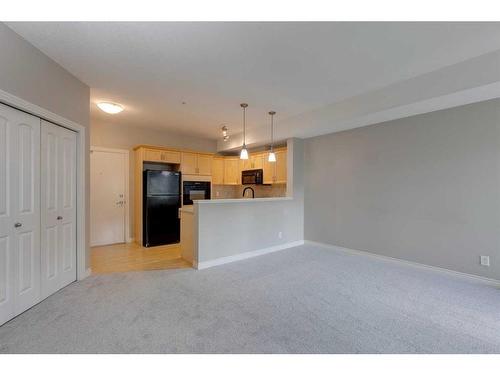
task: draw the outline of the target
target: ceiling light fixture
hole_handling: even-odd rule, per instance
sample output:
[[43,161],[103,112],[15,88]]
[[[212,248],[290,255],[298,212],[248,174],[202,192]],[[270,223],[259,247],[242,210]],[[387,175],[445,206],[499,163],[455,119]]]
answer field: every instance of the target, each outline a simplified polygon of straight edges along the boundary
[[271,162],[276,162],[276,156],[273,149],[274,143],[274,125],[273,121],[274,115],[277,113],[274,111],[270,111],[269,114],[271,117],[271,144],[270,151],[268,157],[268,161]]
[[246,147],[246,109],[249,105],[245,103],[240,104],[240,105],[243,109],[243,143],[242,148],[240,154],[240,159],[245,160],[249,159],[248,151]]
[[97,106],[103,111],[109,114],[116,114],[121,112],[124,110],[123,106],[120,105],[115,103],[107,102],[99,102],[101,103],[97,103]]
[[228,129],[227,126],[223,125],[221,129],[222,131],[223,140],[224,142],[228,141],[229,137],[228,133]]

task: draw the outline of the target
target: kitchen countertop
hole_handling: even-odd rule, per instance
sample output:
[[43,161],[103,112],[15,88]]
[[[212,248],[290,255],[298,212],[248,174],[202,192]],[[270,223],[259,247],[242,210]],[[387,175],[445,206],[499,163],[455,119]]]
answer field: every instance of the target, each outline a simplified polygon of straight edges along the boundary
[[220,199],[202,200],[198,200],[194,202],[197,204],[209,204],[230,203],[254,203],[265,202],[282,201],[286,201],[293,200],[293,198],[291,197],[270,197],[268,198],[248,198],[226,199]]
[[180,208],[179,209],[180,212],[191,213],[193,213],[194,208],[193,205],[186,205],[188,206],[184,206]]

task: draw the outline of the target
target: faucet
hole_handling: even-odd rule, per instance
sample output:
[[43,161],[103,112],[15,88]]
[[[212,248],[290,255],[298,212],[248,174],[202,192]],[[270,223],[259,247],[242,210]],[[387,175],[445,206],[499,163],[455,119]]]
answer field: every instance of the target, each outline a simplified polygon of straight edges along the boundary
[[251,190],[252,194],[252,198],[255,198],[255,193],[253,188],[248,186],[249,187],[245,187],[245,190],[244,188],[242,196],[245,197],[245,194],[248,189]]

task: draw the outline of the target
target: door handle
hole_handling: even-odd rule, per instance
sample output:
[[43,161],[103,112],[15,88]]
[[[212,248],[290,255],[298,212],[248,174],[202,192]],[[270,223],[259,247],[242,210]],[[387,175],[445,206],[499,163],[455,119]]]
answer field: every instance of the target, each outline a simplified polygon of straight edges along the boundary
[[16,222],[14,225],[15,228],[18,228],[22,226],[22,223]]
[[61,220],[64,218],[61,216],[57,216],[57,220]]

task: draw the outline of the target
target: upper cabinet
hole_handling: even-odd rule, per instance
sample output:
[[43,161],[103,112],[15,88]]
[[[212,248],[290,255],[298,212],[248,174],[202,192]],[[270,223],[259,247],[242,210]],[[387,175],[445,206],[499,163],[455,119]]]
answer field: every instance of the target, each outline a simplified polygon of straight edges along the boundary
[[287,151],[285,150],[280,150],[275,152],[276,156],[275,169],[275,179],[274,183],[286,183],[287,181]]
[[206,154],[201,154],[189,152],[182,152],[181,168],[182,174],[199,175],[205,175],[210,176],[212,173],[212,162],[213,156]]
[[212,164],[213,156],[211,155],[202,154],[198,154],[197,163],[198,170],[198,174],[203,175],[211,175],[212,173]]
[[263,169],[263,164],[264,154],[260,153],[258,154],[250,155],[248,160],[240,160],[240,167],[242,171],[246,170],[259,169]]
[[212,184],[219,185],[225,184],[224,183],[224,158],[222,157],[214,157],[212,163]]
[[212,184],[223,185],[241,185],[241,172],[245,170],[259,169],[263,169],[263,184],[279,184],[287,182],[287,148],[276,149],[276,162],[272,163],[268,162],[268,151],[255,152],[250,154],[248,160],[241,160],[236,156],[216,156],[206,153],[168,149],[154,146],[136,146],[136,157],[139,161],[141,171],[142,169],[142,162],[155,162],[175,164],[179,164],[181,172],[186,175],[212,176]]
[[287,149],[280,149],[275,151],[276,158],[276,162],[269,162],[266,156],[263,159],[263,180],[264,184],[285,183],[287,182]]
[[240,158],[235,157],[225,157],[224,160],[224,181],[223,179],[225,185],[239,185],[241,180]]
[[184,152],[182,153],[181,164],[181,170],[183,174],[197,174],[197,153]]
[[150,148],[144,148],[144,161],[159,162],[178,164],[182,163],[181,162],[181,153],[178,151],[165,150]]

